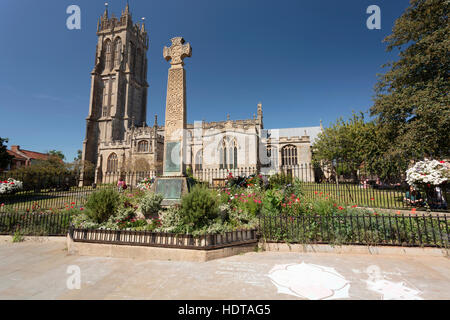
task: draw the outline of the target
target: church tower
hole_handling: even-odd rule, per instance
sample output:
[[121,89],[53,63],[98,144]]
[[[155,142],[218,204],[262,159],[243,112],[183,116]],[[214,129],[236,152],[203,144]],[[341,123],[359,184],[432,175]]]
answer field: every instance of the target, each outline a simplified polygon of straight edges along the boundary
[[96,48],[94,68],[91,73],[91,84],[89,113],[86,119],[86,133],[83,145],[83,159],[96,165],[98,160],[98,147],[100,143],[106,143],[124,140],[127,129],[132,127],[145,125],[146,120],[148,83],[147,82],[147,67],[148,61],[146,56],[149,43],[143,20],[141,24],[133,24],[132,17],[127,4],[119,19],[112,14],[110,18],[107,7],[98,22],[97,32],[98,40]]

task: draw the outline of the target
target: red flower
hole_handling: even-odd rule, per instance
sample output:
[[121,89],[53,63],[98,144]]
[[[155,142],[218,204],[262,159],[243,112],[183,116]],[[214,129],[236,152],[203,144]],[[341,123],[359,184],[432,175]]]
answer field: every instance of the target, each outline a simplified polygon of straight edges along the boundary
[[71,205],[75,205],[75,202],[71,202]]
[[338,208],[339,210],[343,210],[344,208],[340,206]]
[[357,207],[357,205],[353,205],[350,207],[355,208]]
[[81,206],[80,211],[83,211],[85,209],[82,207]]
[[372,199],[372,201],[376,199],[372,198],[374,197],[370,198],[371,201]]
[[335,207],[338,205],[335,203],[332,205]]

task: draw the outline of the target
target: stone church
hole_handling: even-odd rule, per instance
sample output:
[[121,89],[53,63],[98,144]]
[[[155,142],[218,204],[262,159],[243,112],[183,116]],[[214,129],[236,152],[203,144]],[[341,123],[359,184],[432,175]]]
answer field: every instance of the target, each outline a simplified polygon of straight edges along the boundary
[[[129,183],[134,184],[144,177],[154,177],[162,174],[165,130],[164,125],[159,125],[156,115],[152,126],[147,125],[147,94],[148,90],[147,75],[148,65],[147,52],[149,44],[149,38],[143,22],[134,24],[128,4],[120,17],[109,16],[107,7],[99,20],[97,30],[98,39],[95,56],[95,64],[91,74],[91,85],[89,113],[86,119],[86,133],[83,145],[83,160],[91,162],[95,167],[95,176],[88,178],[86,174],[81,180],[86,184],[91,183],[93,178],[96,183],[113,182],[121,175]],[[262,104],[258,102],[255,115],[246,120],[231,120],[228,115],[225,121],[210,122],[200,121],[186,125],[186,165],[197,178],[211,183],[216,179],[225,178],[230,172],[234,175],[247,175],[257,172],[269,174],[284,171],[308,181],[314,180],[311,168],[311,146],[323,126],[301,128],[279,129],[264,129]]]

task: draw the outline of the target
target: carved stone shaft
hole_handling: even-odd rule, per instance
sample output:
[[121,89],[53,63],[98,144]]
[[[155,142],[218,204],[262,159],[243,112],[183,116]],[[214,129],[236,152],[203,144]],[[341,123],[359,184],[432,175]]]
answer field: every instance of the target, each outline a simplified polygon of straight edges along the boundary
[[185,158],[184,156],[186,143],[185,139],[186,119],[186,89],[185,72],[183,59],[191,56],[191,48],[189,44],[184,44],[184,39],[181,37],[171,38],[172,44],[171,48],[164,47],[163,54],[164,58],[171,63],[171,67],[168,73],[168,78],[166,104],[164,156],[164,176],[183,176],[185,173]]

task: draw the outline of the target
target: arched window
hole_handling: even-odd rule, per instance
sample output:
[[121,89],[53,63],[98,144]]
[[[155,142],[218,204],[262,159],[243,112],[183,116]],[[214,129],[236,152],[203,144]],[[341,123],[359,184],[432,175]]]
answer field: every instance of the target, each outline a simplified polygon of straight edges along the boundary
[[203,154],[203,150],[199,150],[196,155],[195,160],[195,170],[202,170]]
[[114,54],[115,58],[114,56],[115,67],[119,67],[121,62],[121,58],[122,42],[120,37],[119,37],[115,39]]
[[219,165],[220,169],[230,169],[237,168],[238,160],[238,149],[237,145],[236,140],[229,137],[224,137],[219,146],[219,153],[220,161]]
[[138,144],[138,152],[148,152],[149,148],[149,144],[148,141],[140,141]]
[[293,145],[287,145],[282,148],[282,165],[285,166],[297,165],[298,163],[297,151],[297,147]]
[[139,48],[138,47],[136,54],[136,59],[135,72],[135,76],[139,79],[141,79],[142,73],[142,50]]
[[108,40],[110,39],[106,40],[104,45],[105,49],[104,48],[105,58],[104,56],[105,62],[105,69],[107,70],[111,70],[113,66],[113,58],[114,60],[112,44],[110,40]]
[[136,59],[136,49],[134,44],[132,43],[130,43],[128,57],[129,55],[129,63],[131,70],[134,70]]
[[107,162],[107,172],[117,172],[118,170],[118,158],[116,154],[114,153],[113,153],[108,157]]

